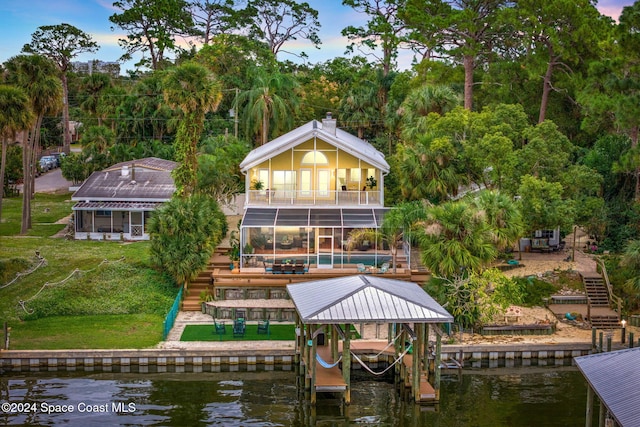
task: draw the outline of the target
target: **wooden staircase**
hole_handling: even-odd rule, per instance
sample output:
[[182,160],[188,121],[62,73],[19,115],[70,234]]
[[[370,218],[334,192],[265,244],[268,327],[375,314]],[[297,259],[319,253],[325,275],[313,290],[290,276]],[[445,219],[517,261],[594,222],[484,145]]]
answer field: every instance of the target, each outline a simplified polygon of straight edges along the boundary
[[220,248],[215,252],[206,268],[198,274],[198,276],[189,284],[182,303],[182,311],[201,311],[202,307],[200,296],[203,291],[208,292],[213,290],[212,274],[215,269],[223,268],[228,270],[230,262],[228,255],[228,249]]
[[620,321],[619,314],[610,309],[609,293],[605,282],[600,274],[596,273],[582,273],[582,280],[590,305],[591,316],[589,320],[592,326],[599,329],[611,329],[620,328]]

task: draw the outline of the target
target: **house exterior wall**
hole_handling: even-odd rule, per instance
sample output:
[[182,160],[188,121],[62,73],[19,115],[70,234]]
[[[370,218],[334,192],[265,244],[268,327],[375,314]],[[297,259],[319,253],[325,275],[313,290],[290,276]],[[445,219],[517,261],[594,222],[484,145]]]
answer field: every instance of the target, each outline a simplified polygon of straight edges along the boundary
[[[384,206],[382,190],[383,174],[379,169],[351,154],[319,139],[311,139],[251,167],[246,176],[247,205],[339,205],[369,205]],[[370,188],[367,180],[372,175],[377,185]],[[261,189],[255,190],[255,182],[261,182]],[[315,162],[306,161],[315,154]]]

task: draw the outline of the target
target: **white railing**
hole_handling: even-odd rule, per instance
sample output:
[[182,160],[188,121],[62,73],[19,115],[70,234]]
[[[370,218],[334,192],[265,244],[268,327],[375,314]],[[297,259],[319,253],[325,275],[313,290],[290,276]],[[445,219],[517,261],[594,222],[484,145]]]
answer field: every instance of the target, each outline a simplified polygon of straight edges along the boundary
[[330,205],[345,206],[382,206],[381,195],[379,190],[365,191],[312,191],[290,190],[251,190],[247,192],[247,205],[256,206],[274,205],[279,206],[289,205],[304,206]]

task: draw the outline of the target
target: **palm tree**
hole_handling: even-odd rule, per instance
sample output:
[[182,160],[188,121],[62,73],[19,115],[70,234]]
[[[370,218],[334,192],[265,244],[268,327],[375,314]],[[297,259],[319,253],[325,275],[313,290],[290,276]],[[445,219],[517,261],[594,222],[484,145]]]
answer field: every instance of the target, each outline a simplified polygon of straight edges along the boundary
[[401,105],[399,109],[398,114],[402,117],[403,135],[405,139],[411,140],[428,131],[427,117],[433,113],[441,116],[452,110],[461,103],[461,96],[448,86],[442,85],[425,85],[411,91]]
[[276,73],[268,75],[257,75],[253,81],[252,88],[239,94],[236,105],[243,106],[246,126],[246,135],[256,135],[256,140],[262,145],[268,141],[270,132],[279,132],[292,126],[294,113],[299,103],[298,90],[299,84],[293,77],[283,74]]
[[57,114],[62,107],[63,87],[57,76],[57,69],[52,61],[40,55],[19,55],[9,60],[6,64],[7,73],[6,81],[23,88],[31,101],[31,108],[36,117],[29,132],[25,132],[25,137],[23,143],[23,201],[21,234],[25,234],[31,227],[31,200],[35,176],[36,160],[37,154],[40,150],[40,130],[44,116]]
[[24,130],[30,127],[34,119],[29,100],[25,92],[19,88],[6,85],[0,85],[0,116],[0,138],[2,142],[2,147],[0,169],[0,185],[2,186],[0,190],[0,219],[2,210],[2,199],[4,196],[4,180],[6,164],[6,158],[9,138],[15,140],[17,132]]
[[340,100],[339,107],[340,116],[343,124],[357,129],[357,134],[360,139],[364,139],[364,132],[366,128],[370,128],[380,117],[381,105],[378,95],[378,86],[372,82],[367,80],[360,85],[353,87],[347,92],[345,97]]
[[169,106],[181,110],[182,114],[176,137],[176,159],[180,164],[174,172],[174,177],[179,194],[188,195],[192,194],[197,185],[197,145],[200,139],[204,126],[204,121],[206,113],[216,110],[222,98],[221,88],[211,72],[199,64],[188,62],[169,70],[164,80],[164,97]]
[[427,198],[434,202],[448,200],[451,195],[456,195],[459,187],[467,182],[467,176],[459,172],[456,166],[457,153],[451,141],[447,137],[437,138],[430,135],[424,135],[413,144],[403,144],[398,146],[396,156],[398,167],[400,184],[402,195],[408,200],[419,200]]
[[427,219],[419,224],[418,237],[421,250],[422,263],[429,268],[434,275],[449,278],[466,276],[473,272],[480,271],[497,257],[498,253],[493,242],[494,236],[491,229],[487,223],[485,214],[463,200],[430,207],[427,211]]
[[99,113],[101,100],[102,95],[108,92],[108,91],[113,85],[108,74],[94,73],[82,79],[81,88],[85,94],[85,98],[80,105],[82,110],[97,118],[98,127],[102,125],[102,117]]
[[513,199],[497,191],[483,191],[473,202],[475,206],[483,212],[489,226],[493,235],[493,240],[499,250],[504,250],[510,247],[517,242],[524,232],[524,227],[522,215]]

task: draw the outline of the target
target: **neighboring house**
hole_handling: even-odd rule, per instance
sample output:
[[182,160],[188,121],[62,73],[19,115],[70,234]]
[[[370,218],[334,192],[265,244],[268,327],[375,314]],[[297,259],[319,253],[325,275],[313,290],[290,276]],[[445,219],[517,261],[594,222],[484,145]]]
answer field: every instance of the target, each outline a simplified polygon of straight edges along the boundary
[[390,169],[383,155],[367,142],[337,128],[336,120],[329,114],[321,123],[314,120],[251,151],[241,163],[240,168],[246,178],[246,203],[240,233],[241,267],[262,267],[261,262],[286,259],[299,260],[312,267],[330,268],[359,263],[373,265],[390,258],[389,252],[377,247],[373,242],[363,241],[350,251],[345,245],[351,231],[357,228],[379,228],[383,217],[388,208],[384,208],[384,178]]
[[177,166],[176,162],[151,157],[117,164],[102,171],[93,173],[72,196],[72,200],[77,202],[73,207],[75,223],[75,239],[110,240],[148,240],[147,222],[153,211],[163,203],[169,201],[175,191],[175,186],[170,172]]

